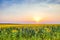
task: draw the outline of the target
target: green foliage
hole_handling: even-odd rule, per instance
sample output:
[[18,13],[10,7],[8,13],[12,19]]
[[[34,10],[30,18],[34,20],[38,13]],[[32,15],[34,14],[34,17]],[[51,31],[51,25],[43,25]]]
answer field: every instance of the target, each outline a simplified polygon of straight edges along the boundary
[[0,40],[60,40],[60,26],[56,25],[58,26],[54,26],[53,24],[53,26],[49,25],[50,26],[40,27],[40,26],[36,28],[32,27],[34,28],[30,27],[22,28],[18,27],[20,28],[14,27],[4,28],[0,28]]

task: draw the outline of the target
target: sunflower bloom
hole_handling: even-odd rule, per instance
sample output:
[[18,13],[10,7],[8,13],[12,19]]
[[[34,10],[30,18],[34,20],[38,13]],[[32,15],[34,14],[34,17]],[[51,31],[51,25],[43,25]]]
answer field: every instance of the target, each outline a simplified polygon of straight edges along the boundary
[[15,32],[19,32],[16,30],[12,30],[13,34]]
[[46,28],[44,29],[48,32],[52,31],[48,28]]

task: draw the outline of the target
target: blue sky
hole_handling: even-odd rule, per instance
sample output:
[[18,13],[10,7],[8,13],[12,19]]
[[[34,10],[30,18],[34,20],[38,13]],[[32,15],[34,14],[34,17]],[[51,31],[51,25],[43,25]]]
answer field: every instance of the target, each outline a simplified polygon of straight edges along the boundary
[[31,4],[36,3],[45,3],[49,4],[47,3],[52,4],[60,4],[60,0],[0,0],[0,4],[4,5],[2,4],[11,5],[15,3],[16,4],[21,4],[25,3],[23,4],[27,3],[30,4],[28,3],[33,3]]
[[[40,23],[60,23],[60,0],[0,0],[0,23],[12,23],[10,22],[15,23],[21,23],[19,22],[24,23],[35,23],[33,22],[32,22],[34,17],[38,17],[37,16],[41,18],[42,18],[43,22]],[[44,19],[45,18],[47,19]],[[27,21],[28,20],[30,21]]]
[[60,0],[0,0],[0,7],[2,7],[2,8],[6,6],[7,7],[12,6],[14,4],[38,4],[42,3],[51,4],[60,4]]

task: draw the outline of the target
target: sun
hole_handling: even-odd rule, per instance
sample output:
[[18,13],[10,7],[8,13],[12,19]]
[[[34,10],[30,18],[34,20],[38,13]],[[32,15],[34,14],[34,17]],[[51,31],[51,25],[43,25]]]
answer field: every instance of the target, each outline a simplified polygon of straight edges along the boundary
[[37,16],[38,17],[33,17],[33,18],[35,22],[39,22],[42,18]]

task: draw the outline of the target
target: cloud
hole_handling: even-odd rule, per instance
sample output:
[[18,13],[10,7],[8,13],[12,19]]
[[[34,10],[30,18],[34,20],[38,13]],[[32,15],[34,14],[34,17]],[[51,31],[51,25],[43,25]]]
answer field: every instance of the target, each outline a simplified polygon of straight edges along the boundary
[[[13,14],[16,18],[17,16],[20,17],[26,16],[29,15],[27,16],[31,15],[29,16],[37,15],[42,16],[40,15],[44,16],[45,15],[46,17],[46,13],[49,17],[49,15],[53,16],[54,15],[55,16],[57,15],[55,14],[60,14],[60,10],[59,12],[60,8],[60,5],[50,4],[43,4],[39,5],[41,4],[37,4],[25,5],[27,4],[23,5],[18,5],[20,4],[17,5],[16,4],[12,5],[12,6],[5,9],[4,9],[2,14],[9,15],[9,16],[13,16]],[[42,14],[41,15],[41,13],[42,13]],[[53,14],[53,15],[52,15],[52,14]]]
[[[60,4],[57,3],[60,2],[60,0],[53,0],[55,1],[51,0],[7,0],[9,1],[3,0],[2,6],[4,7],[2,9],[4,10],[1,10],[0,15],[1,18],[0,19],[4,21],[8,21],[12,20],[15,21],[13,20],[17,21],[15,20],[21,20],[19,19],[24,20],[22,18],[28,19],[27,18],[27,17],[31,17],[32,19],[32,16],[38,16],[42,17],[42,18],[47,16],[48,18],[52,18],[53,20],[53,18],[57,20],[57,22],[60,18]],[[56,4],[55,5],[55,3],[56,3]]]
[[[52,3],[55,4],[53,3],[60,4],[60,0],[3,0],[2,2],[5,3],[11,4],[12,3]],[[0,2],[0,3],[1,3],[1,2]]]
[[23,5],[28,4],[26,5],[37,4],[41,4],[39,5],[46,4],[59,4],[60,6],[60,0],[0,0],[0,8],[4,8],[3,9],[11,6],[15,4],[18,5],[18,4],[21,5],[22,4]]
[[15,4],[29,4],[27,5],[34,4],[42,4],[40,3],[44,4],[42,3],[51,4],[60,4],[60,0],[0,0],[0,8],[3,8],[11,6]]

